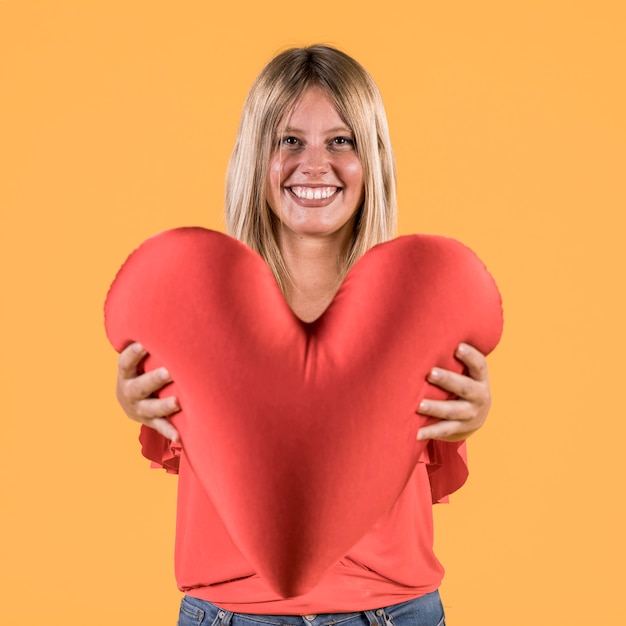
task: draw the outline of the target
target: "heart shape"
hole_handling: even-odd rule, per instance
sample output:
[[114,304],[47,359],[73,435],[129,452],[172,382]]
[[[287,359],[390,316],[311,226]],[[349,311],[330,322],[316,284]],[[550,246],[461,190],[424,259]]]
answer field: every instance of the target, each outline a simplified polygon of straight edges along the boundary
[[301,594],[313,587],[326,571],[353,546],[396,501],[426,444],[415,440],[418,428],[430,421],[415,412],[422,397],[445,398],[446,394],[424,380],[433,365],[462,372],[461,364],[452,357],[457,344],[465,340],[487,354],[496,346],[502,331],[501,299],[493,279],[473,252],[453,239],[423,235],[405,236],[371,249],[352,267],[327,311],[314,323],[304,323],[292,313],[264,260],[243,244],[223,234],[200,228],[179,228],[152,237],[131,254],[113,282],[104,308],[108,339],[119,352],[133,339],[142,343],[151,355],[150,367],[165,364],[170,372],[183,410],[173,418],[191,466],[212,501],[216,504],[233,540],[261,576],[283,597]]

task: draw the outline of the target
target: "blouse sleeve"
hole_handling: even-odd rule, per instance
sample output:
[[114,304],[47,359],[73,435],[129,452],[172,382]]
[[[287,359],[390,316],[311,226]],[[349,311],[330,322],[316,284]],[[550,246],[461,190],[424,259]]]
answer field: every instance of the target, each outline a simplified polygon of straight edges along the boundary
[[427,470],[430,483],[433,503],[441,503],[448,502],[448,496],[460,488],[466,481],[469,473],[468,468],[466,442],[462,441],[453,443],[434,440],[429,440],[426,450],[426,456]]
[[167,473],[174,474],[178,474],[181,451],[181,447],[180,443],[170,441],[152,428],[142,425],[139,436],[139,440],[142,447],[141,451],[143,456],[151,461],[151,467],[165,469]]

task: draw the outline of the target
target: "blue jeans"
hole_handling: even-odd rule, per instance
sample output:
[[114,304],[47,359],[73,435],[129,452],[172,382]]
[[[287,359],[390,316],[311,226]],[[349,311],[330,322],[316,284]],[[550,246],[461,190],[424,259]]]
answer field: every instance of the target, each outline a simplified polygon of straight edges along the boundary
[[181,603],[178,626],[340,626],[445,626],[445,616],[438,590],[415,599],[383,608],[368,610],[363,612],[309,615],[304,616],[266,615],[252,615],[232,612],[221,609],[209,602],[188,596],[184,596]]

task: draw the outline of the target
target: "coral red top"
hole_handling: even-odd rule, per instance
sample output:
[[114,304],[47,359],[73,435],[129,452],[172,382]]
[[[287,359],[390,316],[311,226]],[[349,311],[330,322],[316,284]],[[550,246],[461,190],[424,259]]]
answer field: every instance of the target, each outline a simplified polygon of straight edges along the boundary
[[180,447],[167,441],[153,430],[142,426],[140,439],[144,456],[153,462],[153,467],[162,467],[169,473],[179,474],[175,562],[177,584],[181,591],[235,612],[265,614],[304,614],[359,611],[391,605],[421,596],[438,589],[445,571],[433,553],[432,503],[446,501],[448,495],[462,486],[468,475],[465,443],[448,443],[431,441],[402,493],[390,511],[341,559],[330,569],[315,588],[302,596],[283,598],[273,591],[253,569],[231,539],[219,516],[219,510],[207,496]]

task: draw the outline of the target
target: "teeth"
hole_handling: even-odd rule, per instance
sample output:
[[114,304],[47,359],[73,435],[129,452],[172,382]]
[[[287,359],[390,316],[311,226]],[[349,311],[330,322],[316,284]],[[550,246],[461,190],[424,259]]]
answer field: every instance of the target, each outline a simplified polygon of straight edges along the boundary
[[338,189],[337,187],[321,187],[313,188],[301,186],[291,187],[291,191],[299,198],[309,200],[313,200],[328,199],[336,193]]

